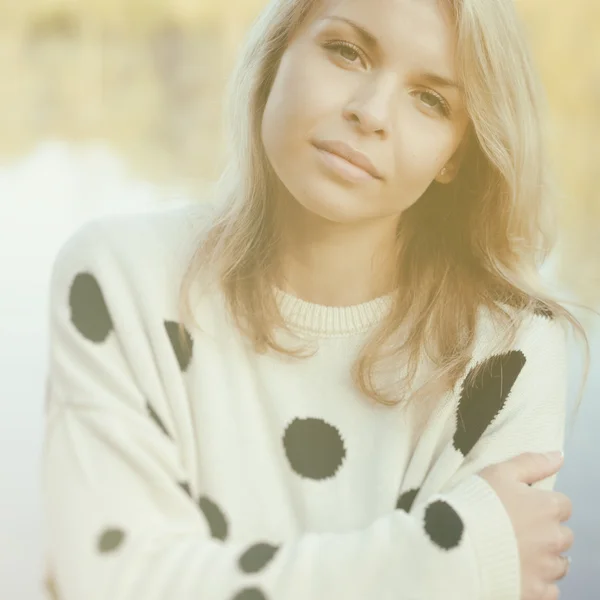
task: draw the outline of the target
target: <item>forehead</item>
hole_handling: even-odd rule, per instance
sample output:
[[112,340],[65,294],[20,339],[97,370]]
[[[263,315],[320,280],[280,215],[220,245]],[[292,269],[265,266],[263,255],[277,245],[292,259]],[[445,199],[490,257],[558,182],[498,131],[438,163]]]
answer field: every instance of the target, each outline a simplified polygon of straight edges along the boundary
[[412,58],[423,59],[438,66],[445,65],[451,70],[455,56],[456,44],[455,27],[448,0],[321,0],[307,17],[306,27],[315,30],[333,26],[338,27],[347,27],[341,23],[329,19],[329,17],[345,17],[361,25],[375,36],[385,54],[391,57]]

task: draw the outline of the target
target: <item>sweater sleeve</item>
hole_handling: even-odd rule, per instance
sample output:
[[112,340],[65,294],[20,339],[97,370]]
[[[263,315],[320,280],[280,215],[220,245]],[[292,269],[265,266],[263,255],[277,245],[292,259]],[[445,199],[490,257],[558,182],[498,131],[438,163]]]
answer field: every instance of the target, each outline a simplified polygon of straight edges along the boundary
[[[129,299],[131,284],[110,252],[105,251],[96,227],[90,225],[63,248],[55,262],[51,280],[50,308],[50,355],[43,468],[44,516],[48,569],[54,592],[60,600],[332,600],[397,599],[458,600],[481,598],[477,549],[470,531],[444,494],[435,494],[409,514],[399,509],[384,515],[365,528],[343,533],[308,533],[285,539],[277,546],[261,540],[222,540],[218,534],[218,515],[211,514],[211,506],[191,497],[175,442],[162,429],[146,398],[144,378],[155,377],[149,370],[141,379],[122,347],[133,342],[141,355],[150,357],[158,350],[148,348],[138,302]],[[461,504],[462,516],[483,510]],[[488,525],[475,518],[481,539]],[[476,486],[493,503],[490,491]]]
[[[550,315],[539,313],[526,318],[519,331],[513,350],[481,356],[477,359],[486,362],[486,368],[475,380],[469,371],[461,383],[452,440],[438,461],[439,471],[430,473],[430,479],[437,482],[433,487],[412,491],[415,508],[420,511],[433,492],[441,492],[461,517],[476,549],[481,587],[480,598],[492,600],[519,600],[521,587],[520,568],[517,541],[512,523],[501,501],[489,484],[477,474],[487,466],[505,461],[525,452],[543,453],[564,449],[568,377],[567,337],[561,323]],[[551,491],[555,486],[557,473],[532,485],[537,488]],[[460,456],[460,466],[452,472],[443,468]]]

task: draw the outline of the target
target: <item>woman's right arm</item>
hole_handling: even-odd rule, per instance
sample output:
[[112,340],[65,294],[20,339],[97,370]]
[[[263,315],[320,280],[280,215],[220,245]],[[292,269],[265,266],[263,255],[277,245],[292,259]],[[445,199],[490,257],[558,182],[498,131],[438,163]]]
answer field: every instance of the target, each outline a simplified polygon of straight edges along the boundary
[[[50,563],[60,600],[193,600],[201,599],[228,600],[330,600],[337,597],[346,600],[416,598],[430,600],[480,598],[477,557],[467,531],[463,530],[451,499],[441,495],[417,512],[394,511],[364,529],[341,534],[310,533],[282,542],[258,538],[252,542],[220,541],[211,522],[210,508],[201,511],[202,500],[188,495],[186,482],[177,480],[180,471],[167,438],[144,413],[142,398],[135,395],[129,399],[130,407],[138,403],[139,409],[123,407],[119,410],[104,407],[114,400],[99,382],[90,382],[84,405],[71,405],[73,390],[56,380],[52,386],[44,462],[45,504]],[[488,500],[490,520],[498,509],[493,498]],[[124,385],[106,381],[107,387]],[[506,549],[498,548],[499,558]],[[77,394],[86,393],[78,386]]]

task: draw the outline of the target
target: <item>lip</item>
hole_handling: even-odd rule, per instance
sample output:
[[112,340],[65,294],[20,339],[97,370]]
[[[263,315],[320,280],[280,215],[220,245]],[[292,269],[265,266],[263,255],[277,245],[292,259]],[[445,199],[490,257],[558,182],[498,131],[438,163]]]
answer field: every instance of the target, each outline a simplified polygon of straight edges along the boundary
[[325,140],[314,142],[315,147],[340,157],[377,179],[383,179],[382,175],[377,169],[368,156],[352,147],[348,144],[342,141],[336,140]]

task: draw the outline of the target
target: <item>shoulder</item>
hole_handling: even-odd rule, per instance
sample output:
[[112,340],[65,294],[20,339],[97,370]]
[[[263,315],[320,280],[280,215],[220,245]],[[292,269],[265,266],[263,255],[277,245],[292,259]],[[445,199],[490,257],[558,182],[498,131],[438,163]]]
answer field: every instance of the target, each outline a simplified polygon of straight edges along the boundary
[[176,315],[180,284],[202,234],[209,222],[210,208],[204,204],[189,204],[149,211],[105,216],[89,221],[74,231],[61,246],[52,264],[49,289],[51,311],[56,316],[67,310],[87,315],[93,321],[100,319],[98,315],[111,314],[110,321],[118,315],[130,314],[126,322],[132,322],[134,315],[148,315],[160,312],[172,316]]
[[183,270],[209,218],[209,208],[203,204],[189,203],[187,204],[140,212],[102,216],[87,222],[74,231],[61,245],[52,265],[52,277],[54,281],[74,270],[87,268],[99,271],[106,277],[125,276],[130,279],[164,275],[174,276]]
[[[518,352],[523,355],[526,361],[553,364],[566,362],[567,343],[568,339],[564,320],[544,308],[526,312],[504,304],[499,305],[504,314],[500,320],[496,313],[492,314],[489,309],[480,309],[478,316],[478,321],[475,345],[474,360],[479,361],[495,356]],[[507,336],[512,332],[513,336]]]

